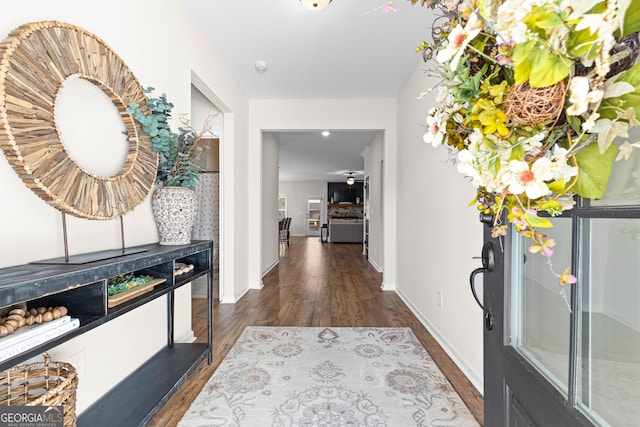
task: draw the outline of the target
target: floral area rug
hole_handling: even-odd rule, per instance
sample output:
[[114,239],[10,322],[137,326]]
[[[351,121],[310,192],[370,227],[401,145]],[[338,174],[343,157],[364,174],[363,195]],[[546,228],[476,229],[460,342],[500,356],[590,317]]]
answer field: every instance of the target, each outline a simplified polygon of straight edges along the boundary
[[478,426],[472,415],[409,328],[326,328],[304,327],[247,327],[197,397],[179,424],[183,427],[208,426],[393,426],[399,427],[420,426]]

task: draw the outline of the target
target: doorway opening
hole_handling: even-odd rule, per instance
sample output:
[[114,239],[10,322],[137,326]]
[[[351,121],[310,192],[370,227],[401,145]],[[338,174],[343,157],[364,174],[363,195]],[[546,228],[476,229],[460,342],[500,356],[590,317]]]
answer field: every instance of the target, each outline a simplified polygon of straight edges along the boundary
[[[199,131],[209,116],[216,115],[211,123],[212,127],[203,137],[205,150],[200,158],[200,165],[199,178],[195,189],[198,200],[198,211],[192,233],[192,240],[212,240],[214,244],[213,257],[212,261],[214,272],[213,294],[214,298],[219,298],[220,294],[219,265],[220,241],[220,157],[221,141],[223,134],[223,115],[213,102],[208,99],[200,90],[192,84],[191,89],[191,115],[193,128]],[[192,285],[192,298],[207,298],[207,284],[206,277],[195,279]]]

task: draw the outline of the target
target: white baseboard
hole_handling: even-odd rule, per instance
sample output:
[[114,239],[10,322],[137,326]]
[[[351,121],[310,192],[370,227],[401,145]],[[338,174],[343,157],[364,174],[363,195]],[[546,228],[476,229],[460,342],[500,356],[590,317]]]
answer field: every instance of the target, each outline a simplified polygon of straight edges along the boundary
[[190,330],[180,337],[175,339],[175,342],[180,343],[192,343],[198,338],[194,335],[192,330]]
[[229,303],[230,304],[238,302],[249,290],[249,288],[246,288],[234,296],[230,297],[223,296],[223,297],[220,301],[221,304],[225,304]]
[[263,272],[261,277],[263,277],[267,274],[274,268],[279,264],[280,260],[278,258],[276,261]]
[[379,266],[370,258],[368,258],[369,263],[371,264],[378,273],[383,273],[383,269]]
[[479,375],[465,360],[454,348],[450,346],[448,342],[432,323],[427,320],[422,314],[401,291],[396,290],[397,294],[409,308],[412,312],[429,332],[452,360],[480,393],[480,394],[484,395],[484,382],[482,374]]

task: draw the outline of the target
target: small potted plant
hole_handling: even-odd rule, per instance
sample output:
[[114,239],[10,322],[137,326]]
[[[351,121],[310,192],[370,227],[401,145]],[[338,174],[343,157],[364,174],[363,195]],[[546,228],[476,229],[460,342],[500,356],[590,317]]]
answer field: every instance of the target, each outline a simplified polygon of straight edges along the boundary
[[[169,122],[174,105],[167,100],[166,93],[158,97],[148,97],[146,105],[140,106],[133,102],[128,107],[126,112],[142,125],[142,130],[150,135],[153,150],[158,153],[158,161],[156,183],[162,185],[154,193],[152,200],[152,207],[159,233],[161,245],[177,245],[191,243],[191,233],[197,212],[197,199],[194,190],[199,177],[198,173],[202,168],[199,160],[205,148],[203,137],[212,129],[212,120],[217,114],[208,115],[201,131],[196,132],[186,117],[180,117],[179,133],[172,131]],[[153,92],[154,88],[146,88],[145,93]]]

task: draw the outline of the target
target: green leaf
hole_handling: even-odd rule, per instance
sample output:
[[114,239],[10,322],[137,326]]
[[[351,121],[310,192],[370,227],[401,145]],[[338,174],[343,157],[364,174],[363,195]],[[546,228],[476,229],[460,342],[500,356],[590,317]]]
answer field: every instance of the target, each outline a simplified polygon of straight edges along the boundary
[[577,134],[580,134],[581,130],[581,120],[576,116],[574,116],[566,115],[566,118],[567,122],[571,127]]
[[627,36],[639,31],[640,31],[640,0],[632,0],[626,11],[624,18],[623,31],[622,35]]
[[533,227],[538,228],[552,228],[553,226],[550,220],[546,219],[547,218],[540,217],[532,213],[527,211],[524,216],[526,221]]
[[535,41],[532,40],[525,43],[517,44],[514,49],[514,53],[512,57],[514,63],[515,79],[516,84],[522,83],[528,81],[531,87],[545,87],[550,86],[564,79],[569,76],[570,70],[569,61],[538,45]]
[[547,213],[562,212],[563,208],[561,203],[556,200],[550,200],[543,203],[539,206],[539,209],[542,210],[549,212]]
[[609,83],[610,79],[605,85],[603,99],[611,98],[620,97],[635,91],[635,87],[627,82],[621,81],[617,81]]
[[522,145],[514,145],[516,146],[512,146],[511,157],[510,155],[510,160],[514,160],[513,159],[522,161],[524,158],[526,153]]
[[477,8],[479,15],[484,19],[482,20],[487,21],[489,22],[493,19],[491,10],[492,4],[492,2],[488,0],[479,0],[477,3]]
[[545,87],[553,85],[563,80],[569,76],[571,68],[566,59],[559,56],[546,49],[538,49],[538,57],[533,63],[531,70],[530,81],[529,83],[531,87]]
[[598,112],[603,118],[615,119],[618,114],[615,108],[611,107],[617,107],[624,110],[629,107],[633,107],[635,112],[636,117],[640,118],[640,63],[636,63],[633,67],[621,73],[616,76],[616,83],[623,82],[627,82],[636,89],[633,92],[627,93],[622,96],[608,98],[603,100],[599,109]]
[[468,101],[475,98],[479,97],[479,91],[480,81],[484,74],[484,67],[482,70],[471,77],[469,77],[469,70],[466,68],[463,72],[458,74],[458,78],[462,83],[458,85],[454,88],[452,88],[452,92],[456,98],[458,98],[464,101]]
[[516,44],[512,57],[514,64],[514,74],[515,84],[519,84],[528,81],[533,64],[532,59],[533,55],[532,53],[537,47],[536,42],[532,40],[522,43]]
[[564,191],[566,187],[566,184],[563,178],[561,178],[549,184],[548,183],[548,187],[552,192],[556,193],[560,193]]
[[498,176],[497,175],[499,171],[499,163],[498,156],[495,156],[490,159],[488,167],[494,176]]
[[564,23],[562,19],[554,12],[542,6],[538,6],[533,8],[525,17],[522,22],[528,27],[528,29],[537,33],[543,38],[545,37],[546,30],[553,28]]
[[563,25],[563,21],[561,17],[557,14],[552,12],[543,12],[545,13],[540,13],[535,16],[535,25],[539,28],[546,29],[550,29],[558,26]]
[[594,59],[597,53],[597,33],[592,33],[590,29],[585,29],[571,32],[566,43],[567,50],[567,54],[575,58],[579,58],[585,56],[591,59]]
[[576,158],[578,163],[579,173],[576,185],[572,187],[572,191],[581,196],[586,198],[599,199],[604,195],[606,188],[612,169],[612,165],[618,150],[616,145],[612,144],[603,155],[601,154],[597,144],[593,143],[576,153]]

